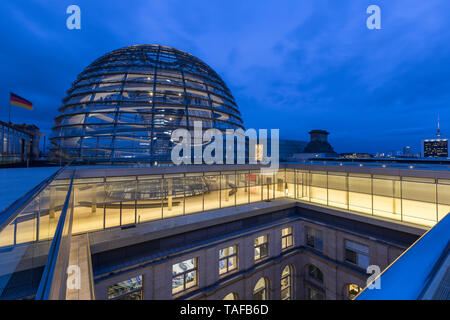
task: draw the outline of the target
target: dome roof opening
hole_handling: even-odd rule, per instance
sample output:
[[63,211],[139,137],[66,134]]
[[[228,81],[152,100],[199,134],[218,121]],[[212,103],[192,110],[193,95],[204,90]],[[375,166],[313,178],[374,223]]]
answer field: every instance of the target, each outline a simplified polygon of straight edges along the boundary
[[67,160],[74,159],[92,162],[127,161],[170,162],[170,155],[173,144],[171,137],[172,131],[182,127],[192,130],[195,121],[201,121],[203,129],[216,128],[222,131],[229,129],[244,129],[242,119],[237,105],[228,87],[215,71],[199,59],[185,52],[169,47],[157,45],[135,45],[113,51],[99,58],[82,71],[69,89],[56,118],[51,141],[53,158]]

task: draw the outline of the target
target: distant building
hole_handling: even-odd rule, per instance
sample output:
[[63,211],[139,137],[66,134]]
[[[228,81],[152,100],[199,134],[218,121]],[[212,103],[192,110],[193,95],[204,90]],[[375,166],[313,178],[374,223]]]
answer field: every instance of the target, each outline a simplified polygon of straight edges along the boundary
[[338,155],[328,141],[329,132],[322,130],[313,130],[309,132],[310,136],[310,141],[301,153],[296,153],[293,157],[293,159],[298,160],[303,159],[322,158],[337,157]]
[[445,139],[441,138],[441,133],[440,129],[439,118],[438,119],[438,127],[435,139],[426,139],[422,141],[422,153],[424,157],[443,158],[447,158],[448,156],[448,139]]
[[18,124],[7,123],[0,121],[0,164],[6,164],[22,162],[29,160],[33,160],[39,158],[39,149],[41,132],[40,134],[39,128],[34,125]]
[[354,159],[369,158],[373,158],[373,155],[372,155],[368,153],[342,153],[338,156],[341,158]]
[[449,157],[448,156],[448,139],[426,139],[428,140],[423,140],[423,153],[424,157],[445,158]]
[[414,153],[412,148],[409,146],[405,146],[400,156],[398,157],[403,158],[420,158],[421,156],[421,154],[419,153]]
[[409,146],[405,146],[403,149],[403,156],[407,157],[411,155],[412,154],[411,149],[411,147]]

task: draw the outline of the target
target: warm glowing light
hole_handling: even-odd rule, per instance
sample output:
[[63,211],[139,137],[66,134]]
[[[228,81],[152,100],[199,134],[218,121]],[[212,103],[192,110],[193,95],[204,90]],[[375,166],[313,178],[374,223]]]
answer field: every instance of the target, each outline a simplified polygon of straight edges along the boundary
[[259,162],[263,161],[263,149],[264,145],[260,144],[256,144],[255,147],[255,151],[256,161],[260,161]]

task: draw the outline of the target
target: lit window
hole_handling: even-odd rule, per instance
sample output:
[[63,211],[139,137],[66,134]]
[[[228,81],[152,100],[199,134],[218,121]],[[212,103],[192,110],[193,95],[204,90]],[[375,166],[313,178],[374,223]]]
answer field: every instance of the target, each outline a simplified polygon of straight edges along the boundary
[[224,297],[223,300],[238,300],[238,295],[235,293],[230,293]]
[[345,261],[353,264],[363,269],[367,269],[369,265],[369,248],[366,246],[352,241],[346,240],[345,241]]
[[291,293],[292,287],[292,272],[293,268],[289,265],[284,268],[284,269],[281,276],[281,299],[284,300],[291,300],[292,298],[292,291]]
[[292,227],[290,227],[282,229],[282,249],[286,249],[293,246],[293,234]]
[[254,288],[253,295],[253,299],[256,300],[266,300],[268,299],[267,292],[267,280],[264,278],[260,278],[256,284]]
[[175,294],[188,289],[197,285],[197,258],[193,258],[173,265],[172,270],[172,293]]
[[108,287],[108,299],[121,300],[143,300],[142,279],[142,275],[139,276],[120,282]]
[[232,246],[219,250],[219,274],[222,275],[237,269],[237,246],[235,245],[236,246]]
[[305,241],[307,246],[315,249],[321,252],[322,252],[323,248],[323,232],[307,226],[305,228],[305,233],[306,237]]
[[265,235],[263,236],[262,236],[255,238],[254,242],[254,246],[255,252],[254,250],[255,257],[255,261],[262,259],[268,256],[268,237],[269,236]]
[[313,265],[308,265],[308,273],[309,277],[321,283],[323,282],[323,274],[320,269]]
[[347,284],[346,287],[346,295],[348,299],[352,300],[360,293],[361,289],[358,285],[354,284]]

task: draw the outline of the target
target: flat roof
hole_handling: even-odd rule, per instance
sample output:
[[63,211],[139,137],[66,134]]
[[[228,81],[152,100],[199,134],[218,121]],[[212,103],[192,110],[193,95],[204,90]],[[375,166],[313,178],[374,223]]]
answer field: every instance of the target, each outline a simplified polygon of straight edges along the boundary
[[17,200],[58,170],[61,168],[59,167],[34,167],[30,168],[0,168],[0,213]]
[[[428,165],[408,164],[410,165],[398,164],[362,163],[350,163],[330,161],[320,161],[322,162],[299,163],[280,163],[279,169],[292,169],[316,171],[337,172],[344,172],[360,174],[386,175],[419,177],[441,179],[450,179],[450,165]],[[57,179],[68,179],[71,175],[72,170],[77,170],[75,178],[80,179],[86,178],[105,177],[131,176],[148,175],[175,174],[203,172],[231,171],[250,170],[257,170],[269,166],[255,164],[251,165],[248,164],[244,165],[191,165],[169,166],[146,166],[126,165],[96,166],[72,166],[59,175]]]

